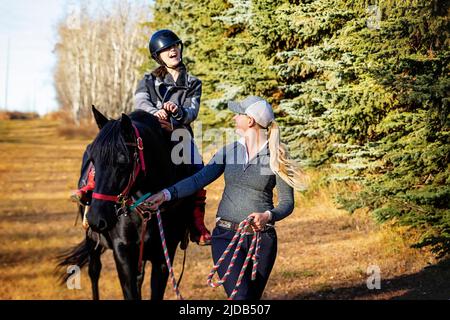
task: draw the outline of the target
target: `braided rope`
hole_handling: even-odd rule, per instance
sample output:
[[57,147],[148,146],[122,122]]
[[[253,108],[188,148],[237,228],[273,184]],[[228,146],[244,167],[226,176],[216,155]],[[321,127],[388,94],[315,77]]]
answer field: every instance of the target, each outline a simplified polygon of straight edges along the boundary
[[[256,232],[252,238],[251,246],[250,247],[242,268],[239,274],[239,276],[234,289],[228,300],[232,300],[237,293],[242,281],[242,279],[247,268],[248,264],[250,260],[257,261],[256,254],[254,256],[253,252],[255,251],[256,243],[259,242],[260,236],[259,232],[257,235]],[[251,280],[254,281],[256,278],[257,264],[253,264]]]
[[166,262],[172,282],[174,291],[176,295],[179,300],[183,300],[176,281],[168,252],[167,247],[166,241],[165,239],[160,210],[157,210],[156,212],[160,234],[161,239],[163,248],[164,255],[166,260]]
[[[226,281],[234,265],[236,259],[246,235],[246,230],[253,218],[247,218],[240,223],[236,232],[229,244],[217,262],[213,267],[207,279],[208,285],[212,287],[219,287]],[[243,276],[250,260],[251,259],[253,261],[252,274],[251,280],[256,280],[256,275],[259,257],[261,233],[256,231],[253,235],[251,244],[244,262],[234,289],[228,300],[232,300],[238,291],[242,281]],[[212,279],[225,258],[229,253],[236,242],[239,237],[239,239],[229,265],[223,277],[216,282],[213,282]]]

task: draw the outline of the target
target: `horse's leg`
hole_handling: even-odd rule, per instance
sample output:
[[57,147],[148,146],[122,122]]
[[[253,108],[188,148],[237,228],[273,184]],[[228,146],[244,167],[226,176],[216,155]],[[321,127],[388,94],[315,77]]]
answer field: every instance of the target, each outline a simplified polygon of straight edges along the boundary
[[151,282],[151,300],[163,300],[169,274],[167,266],[165,262],[152,263]]
[[[169,272],[164,255],[161,250],[160,255],[155,261],[156,262],[152,262],[151,285],[151,300],[163,300],[168,278],[169,276]],[[173,264],[175,253],[178,243],[167,243],[169,258],[173,267]]]
[[139,251],[137,250],[136,246],[124,244],[122,241],[113,241],[113,247],[114,257],[124,297],[124,299],[129,300],[134,300],[141,299],[140,290],[138,290],[137,267],[137,259],[135,252]]
[[101,259],[102,249],[100,246],[96,249],[91,251],[89,255],[89,260],[88,271],[91,281],[93,300],[99,300],[99,293],[98,284],[102,267]]
[[137,278],[137,283],[139,294],[139,296],[142,296],[142,285],[144,280],[145,274],[145,267],[146,261],[142,261],[142,273],[138,273]]

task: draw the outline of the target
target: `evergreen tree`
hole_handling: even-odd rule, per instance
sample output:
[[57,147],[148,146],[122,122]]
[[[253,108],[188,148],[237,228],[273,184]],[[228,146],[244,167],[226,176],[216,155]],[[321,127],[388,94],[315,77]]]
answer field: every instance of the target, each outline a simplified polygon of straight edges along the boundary
[[225,109],[227,101],[251,94],[259,94],[265,96],[271,96],[276,87],[275,73],[269,70],[270,62],[265,52],[269,45],[263,38],[257,38],[253,33],[253,23],[259,16],[259,12],[251,0],[241,1],[234,0],[228,1],[220,0],[191,2],[184,0],[171,1],[156,0],[154,10],[154,19],[153,26],[157,28],[170,28],[180,35],[186,45],[186,54],[189,70],[203,81],[203,104],[208,108],[203,108],[204,112],[200,117],[208,125],[216,125],[228,120],[231,114],[217,112]]
[[155,8],[155,21],[167,23],[187,39],[187,50],[191,68],[204,82],[205,97],[211,107],[222,108],[226,99],[252,94],[259,94],[269,99],[273,104],[292,152],[303,164],[334,171],[333,180],[358,181],[362,188],[360,192],[340,195],[339,200],[350,211],[363,207],[371,208],[379,221],[393,219],[421,230],[423,236],[418,246],[430,245],[440,257],[450,251],[450,178],[449,157],[450,153],[449,78],[449,2],[444,0],[415,0],[393,1],[357,0],[353,1],[335,0],[219,0],[194,2],[157,0]]
[[[222,22],[213,18],[228,8],[227,1],[217,0],[208,1],[204,0],[195,1],[179,0],[170,1],[164,0],[156,0],[153,9],[154,19],[147,24],[152,30],[156,30],[165,28],[173,30],[183,41],[184,45],[183,60],[187,66],[190,73],[201,79],[203,84],[202,103],[201,111],[199,116],[206,128],[223,122],[223,115],[219,114],[216,109],[225,106],[223,96],[228,86],[223,76],[224,72],[223,63],[219,57],[221,52],[225,51],[224,39],[223,35],[225,31],[222,27]],[[152,61],[143,67],[147,70],[156,66]]]
[[439,256],[450,251],[450,221],[449,156],[450,152],[448,95],[449,89],[448,68],[449,64],[448,1],[386,1],[372,6],[367,1],[353,2],[350,7],[345,1],[303,1],[294,6],[280,6],[277,10],[284,10],[287,20],[294,21],[279,33],[279,39],[288,39],[277,53],[275,66],[284,95],[279,106],[293,118],[286,121],[289,126],[287,132],[298,156],[315,165],[332,164],[338,171],[336,178],[358,180],[365,186],[360,193],[341,196],[341,202],[351,211],[361,207],[370,207],[380,221],[393,218],[423,230],[423,237],[418,246],[430,244]]

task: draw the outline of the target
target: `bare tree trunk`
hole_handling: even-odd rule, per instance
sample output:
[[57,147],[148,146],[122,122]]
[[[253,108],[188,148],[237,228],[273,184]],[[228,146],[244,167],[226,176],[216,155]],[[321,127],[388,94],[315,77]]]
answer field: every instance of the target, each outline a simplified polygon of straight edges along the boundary
[[76,29],[69,29],[63,21],[58,27],[59,42],[55,49],[58,59],[54,77],[56,84],[58,99],[62,107],[71,111],[74,120],[78,123],[85,118],[91,118],[90,107],[93,103],[110,117],[118,118],[122,112],[127,113],[132,112],[135,87],[141,75],[138,69],[144,62],[145,57],[138,52],[139,48],[145,46],[140,35],[145,32],[139,24],[146,19],[147,8],[130,4],[124,0],[117,2],[112,12],[103,15],[89,16],[87,9],[82,11],[80,27]]

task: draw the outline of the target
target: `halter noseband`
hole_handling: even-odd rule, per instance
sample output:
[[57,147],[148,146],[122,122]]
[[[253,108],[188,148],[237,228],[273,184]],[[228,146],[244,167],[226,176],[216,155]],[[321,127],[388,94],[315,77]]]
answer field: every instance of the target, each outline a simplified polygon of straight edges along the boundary
[[134,153],[134,160],[132,173],[130,175],[128,183],[125,189],[118,195],[108,195],[94,192],[92,195],[92,199],[114,202],[121,205],[122,208],[133,203],[133,200],[129,198],[129,193],[135,182],[141,170],[146,176],[146,171],[144,155],[144,148],[142,139],[136,126],[133,123],[133,126],[136,138],[136,143],[126,143],[126,145],[137,147],[138,151]]

